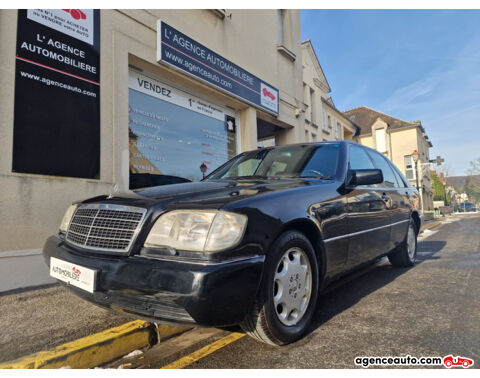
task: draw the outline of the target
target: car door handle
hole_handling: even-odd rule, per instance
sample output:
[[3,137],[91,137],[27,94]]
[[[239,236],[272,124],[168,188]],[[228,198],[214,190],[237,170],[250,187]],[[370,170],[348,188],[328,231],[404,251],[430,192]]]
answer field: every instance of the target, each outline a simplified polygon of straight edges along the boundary
[[381,197],[384,202],[389,202],[391,199],[389,196],[384,193],[383,194]]

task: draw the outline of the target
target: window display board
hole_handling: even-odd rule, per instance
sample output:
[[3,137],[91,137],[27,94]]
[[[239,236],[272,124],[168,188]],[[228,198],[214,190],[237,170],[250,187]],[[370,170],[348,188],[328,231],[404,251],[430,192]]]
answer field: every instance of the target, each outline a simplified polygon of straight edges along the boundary
[[175,176],[184,178],[194,181],[198,181],[229,159],[236,155],[236,130],[238,126],[236,121],[235,112],[205,100],[133,70],[131,70],[129,76],[129,137],[130,159],[130,174],[149,174]]

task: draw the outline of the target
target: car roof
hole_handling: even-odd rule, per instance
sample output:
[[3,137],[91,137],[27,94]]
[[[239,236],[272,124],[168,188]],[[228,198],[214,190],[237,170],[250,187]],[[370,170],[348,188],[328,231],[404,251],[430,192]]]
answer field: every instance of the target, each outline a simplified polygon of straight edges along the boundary
[[254,150],[244,151],[246,152],[250,152],[262,150],[280,149],[287,148],[295,146],[313,146],[317,145],[338,144],[352,144],[359,145],[359,144],[354,142],[342,140],[343,141],[327,141],[311,142],[295,143],[283,145],[266,147],[258,148]]

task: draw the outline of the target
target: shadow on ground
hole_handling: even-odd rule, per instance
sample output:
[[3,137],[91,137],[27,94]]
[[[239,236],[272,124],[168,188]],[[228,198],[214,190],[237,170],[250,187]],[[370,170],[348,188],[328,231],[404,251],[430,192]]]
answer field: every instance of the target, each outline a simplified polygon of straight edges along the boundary
[[387,285],[411,269],[415,269],[420,264],[427,260],[439,258],[435,255],[445,247],[446,241],[424,241],[418,243],[418,252],[416,265],[410,268],[396,268],[390,265],[386,259],[384,259],[372,266],[372,265],[352,273],[333,283],[331,287],[327,287],[323,294],[321,292],[315,314],[310,325],[307,335],[335,316],[358,303],[361,299],[369,295],[379,289]]

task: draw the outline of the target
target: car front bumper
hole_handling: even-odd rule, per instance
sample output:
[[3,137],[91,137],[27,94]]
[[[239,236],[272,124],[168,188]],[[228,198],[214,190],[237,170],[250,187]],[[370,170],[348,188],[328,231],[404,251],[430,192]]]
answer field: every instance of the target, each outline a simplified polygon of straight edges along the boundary
[[96,290],[92,293],[64,284],[73,292],[84,299],[100,306],[128,314],[138,318],[165,324],[211,326],[227,326],[240,323],[253,305],[260,284],[265,255],[260,255],[233,261],[209,263],[205,262],[191,262],[151,259],[138,256],[111,256],[98,253],[86,254],[75,249],[56,236],[52,236],[47,240],[42,252],[46,263],[50,267],[50,258],[53,257],[97,271]]

